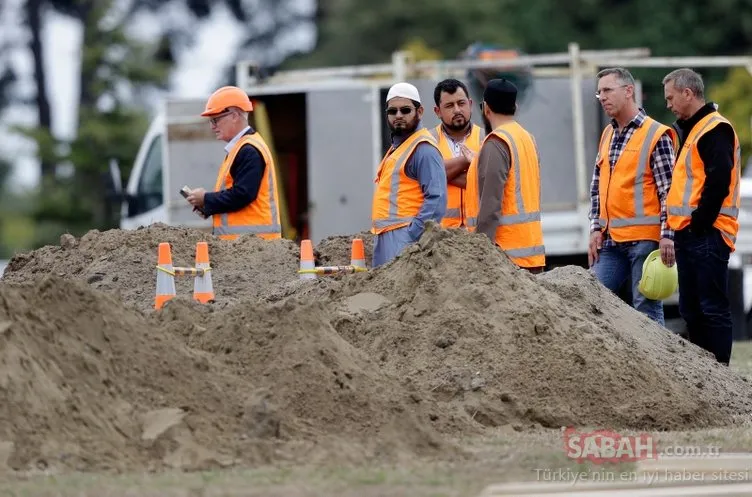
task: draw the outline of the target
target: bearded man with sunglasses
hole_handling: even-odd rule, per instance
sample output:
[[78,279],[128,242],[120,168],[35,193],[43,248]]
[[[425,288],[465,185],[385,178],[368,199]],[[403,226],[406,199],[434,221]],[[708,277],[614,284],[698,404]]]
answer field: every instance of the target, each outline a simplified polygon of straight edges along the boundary
[[248,96],[242,89],[232,86],[225,86],[215,91],[208,99],[205,110],[201,115],[209,118],[210,125],[218,140],[227,142],[225,149],[226,155],[219,169],[214,192],[206,192],[203,187],[191,190],[186,198],[203,218],[213,216],[213,233],[221,239],[232,240],[243,234],[253,234],[267,240],[281,238],[281,225],[279,213],[279,199],[273,157],[263,138],[248,123],[248,113],[254,109]]
[[427,129],[421,126],[421,119],[424,111],[417,88],[409,83],[400,82],[391,87],[386,98],[386,111],[392,142],[380,164],[375,181],[376,187],[372,207],[372,231],[375,235],[373,255],[373,268],[382,265],[392,260],[407,246],[419,240],[424,231],[426,221],[440,223],[446,211],[447,189],[447,180],[442,155],[435,140]]

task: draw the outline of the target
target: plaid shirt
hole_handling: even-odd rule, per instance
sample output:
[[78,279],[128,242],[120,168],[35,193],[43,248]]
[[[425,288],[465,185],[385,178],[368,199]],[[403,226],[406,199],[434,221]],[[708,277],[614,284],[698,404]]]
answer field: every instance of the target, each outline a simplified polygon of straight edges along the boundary
[[[675,160],[675,154],[672,141],[669,135],[665,134],[660,137],[651,155],[650,165],[654,177],[661,206],[660,220],[661,224],[661,237],[673,240],[674,232],[667,225],[666,198],[671,184],[672,172]],[[637,115],[619,133],[616,121],[612,120],[611,124],[614,128],[609,150],[609,161],[612,172],[620,155],[635,129],[642,126],[647,116],[645,109],[640,109]],[[599,221],[600,209],[599,187],[600,173],[600,168],[595,166],[591,186],[591,207],[589,217],[591,221],[591,232],[601,228]],[[603,240],[604,246],[608,244],[612,245],[617,244],[604,232]],[[596,166],[600,161],[600,150],[596,159]]]

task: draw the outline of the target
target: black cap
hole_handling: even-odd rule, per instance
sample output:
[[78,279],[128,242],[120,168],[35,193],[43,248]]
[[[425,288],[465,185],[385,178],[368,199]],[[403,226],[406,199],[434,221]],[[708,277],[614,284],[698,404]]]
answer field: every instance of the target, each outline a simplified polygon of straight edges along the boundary
[[505,79],[491,79],[488,83],[484,92],[483,100],[489,107],[491,111],[498,114],[511,115],[515,113],[516,107],[517,87],[511,82]]

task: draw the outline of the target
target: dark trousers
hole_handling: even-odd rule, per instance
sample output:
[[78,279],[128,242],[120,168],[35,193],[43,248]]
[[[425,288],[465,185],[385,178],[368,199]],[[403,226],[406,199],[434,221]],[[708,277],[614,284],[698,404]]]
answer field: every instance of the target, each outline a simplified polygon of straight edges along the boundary
[[730,360],[732,345],[732,323],[728,293],[728,265],[730,249],[723,241],[721,233],[715,229],[703,234],[695,234],[685,229],[675,233],[675,249],[679,283],[679,306],[681,315],[686,322],[690,341],[715,355],[718,362],[728,365]]

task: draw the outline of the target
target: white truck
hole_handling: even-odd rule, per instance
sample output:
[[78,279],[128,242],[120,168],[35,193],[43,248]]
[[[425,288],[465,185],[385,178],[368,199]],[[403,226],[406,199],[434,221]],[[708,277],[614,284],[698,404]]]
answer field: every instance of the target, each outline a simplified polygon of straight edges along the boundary
[[[373,180],[380,160],[388,145],[388,130],[384,116],[384,99],[389,86],[398,81],[409,81],[417,86],[424,102],[424,125],[431,128],[439,123],[433,111],[433,88],[439,80],[450,76],[467,81],[468,71],[492,69],[528,73],[532,82],[520,101],[518,120],[536,136],[542,159],[542,223],[549,266],[571,264],[586,265],[589,236],[589,187],[599,135],[607,121],[595,96],[597,70],[607,66],[641,67],[720,66],[742,65],[752,68],[752,57],[653,58],[645,48],[581,52],[574,42],[566,53],[515,55],[511,58],[479,60],[411,61],[404,52],[394,53],[391,63],[280,72],[265,81],[257,78],[253,62],[239,62],[236,67],[236,85],[246,90],[257,108],[250,118],[274,150],[283,194],[283,235],[291,239],[309,238],[316,242],[331,235],[356,233],[369,228]],[[217,141],[200,113],[205,99],[166,99],[155,116],[142,142],[126,188],[121,188],[118,165],[110,164],[116,192],[122,200],[121,228],[130,229],[156,222],[210,229],[210,222],[196,216],[179,192],[182,186],[213,188],[224,144]],[[746,191],[745,206],[740,218],[742,227],[731,265],[736,337],[747,337],[745,312],[750,303],[744,300],[742,266],[752,261],[752,184]],[[667,318],[678,318],[676,294],[667,304]],[[479,96],[475,91],[473,120],[480,125]]]

